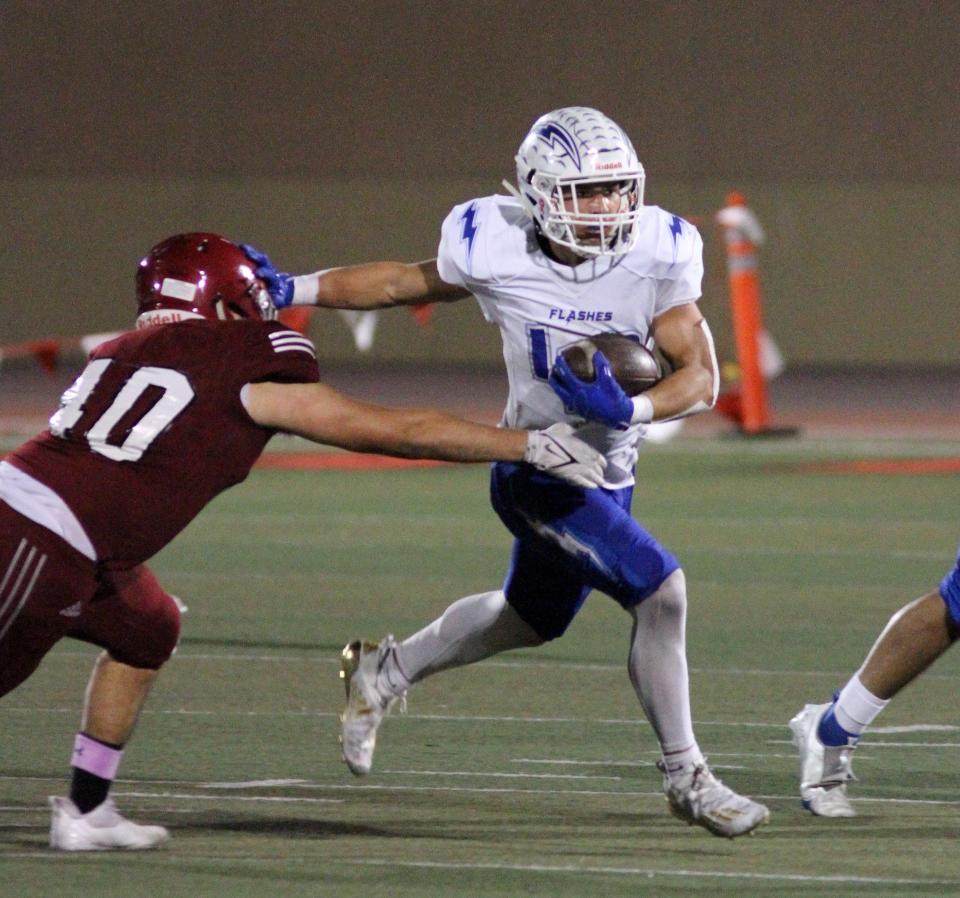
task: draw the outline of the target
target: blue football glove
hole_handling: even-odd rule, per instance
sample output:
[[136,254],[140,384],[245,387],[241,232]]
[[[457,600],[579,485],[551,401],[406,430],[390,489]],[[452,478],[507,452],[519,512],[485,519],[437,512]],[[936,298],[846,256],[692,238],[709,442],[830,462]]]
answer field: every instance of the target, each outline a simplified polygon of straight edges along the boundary
[[594,381],[590,383],[581,380],[575,375],[562,355],[558,355],[549,377],[549,384],[571,412],[585,419],[598,421],[612,428],[624,430],[629,426],[634,410],[633,403],[613,377],[608,361],[601,351],[597,351],[592,358],[596,375]]
[[293,277],[286,273],[277,271],[269,257],[247,244],[239,244],[240,248],[255,265],[255,275],[265,282],[267,291],[271,297],[276,308],[281,310],[292,304],[294,288]]

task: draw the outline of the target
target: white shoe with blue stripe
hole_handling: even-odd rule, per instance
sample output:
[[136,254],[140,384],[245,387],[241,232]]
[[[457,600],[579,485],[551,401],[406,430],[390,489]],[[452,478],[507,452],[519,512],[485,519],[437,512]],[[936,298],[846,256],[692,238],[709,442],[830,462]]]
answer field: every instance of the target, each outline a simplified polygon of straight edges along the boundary
[[793,742],[800,755],[801,774],[800,791],[803,807],[815,815],[829,817],[855,817],[857,812],[846,795],[847,783],[855,778],[852,769],[852,754],[856,744],[836,747],[824,746],[818,735],[819,723],[825,712],[831,707],[831,702],[819,705],[807,704],[790,722]]

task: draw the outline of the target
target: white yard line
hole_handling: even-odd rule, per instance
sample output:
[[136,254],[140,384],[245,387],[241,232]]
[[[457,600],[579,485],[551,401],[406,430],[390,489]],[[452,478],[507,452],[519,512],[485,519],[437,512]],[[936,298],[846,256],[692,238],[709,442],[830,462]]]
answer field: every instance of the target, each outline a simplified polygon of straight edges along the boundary
[[[960,743],[954,742],[903,742],[875,741],[867,734],[864,738],[865,740],[863,744],[871,749],[876,748],[897,748],[926,749],[955,749],[960,748]],[[788,740],[768,740],[770,744],[793,744]],[[861,756],[858,750],[856,757],[859,760]]]
[[831,883],[835,884],[850,883],[866,885],[943,886],[960,885],[960,879],[896,879],[877,876],[848,876],[832,875],[816,876],[800,873],[762,873],[732,872],[724,870],[689,870],[682,868],[658,867],[620,867],[537,864],[511,864],[429,861],[400,861],[354,858],[332,861],[350,866],[368,867],[393,867],[444,870],[494,870],[499,872],[532,873],[579,873],[591,875],[638,876],[647,879],[659,878],[742,879],[750,881]]
[[[513,715],[408,714],[401,719],[411,721],[472,722],[625,726],[647,727],[649,722],[638,718],[608,718],[544,717]],[[149,709],[143,711],[143,715],[196,717],[287,718],[309,718],[327,719],[340,717],[337,712],[313,710],[291,710],[275,711],[255,710]],[[864,745],[871,747],[960,748],[960,742],[885,742],[872,740],[872,734],[907,732],[960,732],[960,726],[937,724],[916,724],[904,727],[874,728],[866,735]],[[787,728],[784,722],[694,720],[695,727],[712,727],[722,729],[769,729],[782,732]],[[1,707],[0,719],[6,714],[52,714],[76,714],[76,707]],[[789,745],[791,740],[767,739],[769,745]]]
[[622,781],[622,777],[614,775],[560,774],[501,772],[456,771],[446,770],[412,770],[384,769],[377,772],[381,774],[421,776],[456,777],[498,778],[517,779],[549,779],[572,780],[597,780]]
[[[307,791],[336,792],[433,793],[490,794],[514,794],[537,795],[552,799],[565,796],[647,798],[662,800],[663,794],[661,790],[561,789],[548,789],[489,786],[461,786],[366,783],[318,783],[302,782],[296,788]],[[346,801],[347,799],[326,799],[289,796],[231,796],[220,793],[212,795],[182,792],[126,790],[120,780],[118,785],[113,794],[119,797],[132,797],[142,799],[174,799],[186,801],[208,801],[229,800],[255,802],[276,802],[333,803]],[[951,807],[960,807],[960,800],[948,799],[912,799],[857,796],[855,800],[858,804],[888,804]],[[762,800],[793,802],[798,800],[797,794],[756,794],[752,797]],[[186,782],[178,784],[191,789],[204,788],[204,784]],[[26,777],[2,777],[2,779],[39,779]],[[150,780],[140,780],[138,786],[150,785]]]
[[574,874],[636,876],[644,879],[667,878],[729,879],[755,881],[777,881],[826,884],[847,884],[921,886],[951,886],[960,885],[960,880],[940,879],[866,877],[842,875],[813,875],[782,872],[763,873],[710,870],[693,870],[681,868],[669,868],[520,864],[464,862],[414,861],[368,859],[341,859],[332,862],[353,866],[364,866],[464,870],[488,870],[493,871],[544,874]]
[[[300,655],[238,653],[213,653],[191,652],[188,648],[179,650],[170,663],[199,662],[307,663],[319,665],[340,666],[339,656],[325,655],[318,656],[306,652]],[[483,668],[524,669],[528,670],[544,668],[576,672],[588,671],[607,672],[622,672],[625,664],[598,662],[568,662],[563,660],[545,659],[541,660],[531,657],[520,660],[503,660],[491,659],[481,662]],[[820,671],[723,667],[719,668],[695,667],[689,668],[692,674],[714,676],[718,675],[768,677],[828,678],[832,680],[849,677],[850,671]],[[57,652],[52,658],[79,658],[91,661],[95,656],[95,652],[65,650]],[[924,676],[924,680],[947,680],[960,683],[960,674],[939,674],[927,672]]]
[[[741,872],[710,869],[692,870],[687,868],[554,865],[467,862],[414,861],[368,858],[345,859],[332,856],[324,860],[330,866],[373,867],[389,869],[427,869],[459,871],[468,870],[544,875],[606,875],[638,878],[642,880],[681,878],[705,880],[738,880],[757,882],[786,882],[825,885],[854,885],[915,887],[960,885],[960,879],[874,877],[831,874],[816,875],[781,872]],[[40,859],[46,862],[67,862],[75,860],[68,852],[28,851],[2,853],[3,861]],[[201,857],[207,863],[217,862],[228,865],[281,864],[287,862],[275,857],[257,857],[249,855],[241,858],[211,856]],[[175,865],[179,860],[172,858],[168,862]]]
[[[574,759],[511,758],[510,763],[521,763],[566,766],[621,766],[643,768],[651,768],[656,766],[656,760],[646,761],[642,760],[604,759],[590,761]],[[720,758],[788,759],[795,762],[798,756],[795,752],[790,754],[782,754],[751,752],[741,752],[729,753],[709,752],[709,760]],[[732,769],[748,769],[741,765],[716,765],[711,763],[711,768]],[[657,759],[661,758],[659,751],[638,751],[639,755],[649,755]],[[857,760],[875,760],[871,756],[858,753]]]
[[284,786],[297,786],[309,781],[301,779],[264,779],[262,780],[256,780],[233,782],[210,782],[195,784],[199,787],[213,789],[237,789],[260,788],[274,788]]
[[[525,794],[541,796],[548,799],[562,798],[566,796],[640,798],[662,799],[663,791],[639,789],[589,789],[526,788],[507,786],[473,786],[388,784],[367,782],[317,783],[304,780],[268,780],[267,782],[290,783],[293,789],[304,792],[366,793],[370,792],[397,793]],[[248,789],[250,781],[240,781],[236,783],[138,779],[134,780],[118,780],[113,794],[119,797],[145,799],[207,802],[228,801],[275,803],[343,803],[347,798],[325,798],[290,795],[226,795],[222,790],[231,788]],[[918,799],[857,796],[857,804],[934,806],[955,808],[960,806],[960,799]],[[407,774],[454,775],[472,776],[481,775],[513,777],[512,773],[478,774],[467,771],[402,771]],[[50,777],[1,775],[0,781],[21,782],[48,782]],[[763,800],[793,802],[797,800],[797,794],[758,794],[753,797]],[[173,786],[174,790],[150,790],[154,786]],[[212,794],[184,790],[215,789],[216,793]],[[7,810],[24,812],[28,808],[7,806]]]
[[148,799],[172,799],[192,801],[211,802],[234,801],[240,802],[287,803],[308,803],[339,804],[344,803],[347,799],[336,799],[290,796],[239,796],[218,794],[212,795],[189,793],[163,792],[148,792],[130,791],[115,789],[111,794],[115,796]]

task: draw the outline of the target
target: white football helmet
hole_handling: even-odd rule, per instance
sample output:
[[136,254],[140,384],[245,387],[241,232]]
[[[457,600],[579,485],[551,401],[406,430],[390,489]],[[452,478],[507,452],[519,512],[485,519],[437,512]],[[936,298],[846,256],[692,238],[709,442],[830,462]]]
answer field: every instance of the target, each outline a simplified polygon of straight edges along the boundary
[[[546,114],[536,121],[521,144],[516,157],[518,190],[513,190],[546,238],[583,256],[620,255],[633,249],[639,234],[637,222],[641,212],[645,174],[630,140],[618,125],[599,111],[586,107],[565,107]],[[619,208],[612,211],[580,211],[590,206],[584,188],[601,183],[616,183],[620,199]]]

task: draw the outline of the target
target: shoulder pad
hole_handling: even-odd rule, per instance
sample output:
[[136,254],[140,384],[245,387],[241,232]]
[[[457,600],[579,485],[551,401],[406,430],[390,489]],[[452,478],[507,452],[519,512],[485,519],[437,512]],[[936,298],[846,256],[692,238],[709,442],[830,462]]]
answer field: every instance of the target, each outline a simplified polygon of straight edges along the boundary
[[682,267],[702,257],[702,239],[696,227],[679,216],[658,208],[658,217],[660,222],[658,246],[658,259],[667,262],[672,266]]
[[639,267],[655,277],[669,279],[681,276],[682,272],[690,266],[702,267],[702,239],[696,227],[681,217],[655,206],[648,206],[646,220],[641,223],[641,234],[637,244],[628,257]]
[[270,380],[304,382],[316,382],[319,378],[315,346],[309,337],[278,322],[256,322],[250,321],[247,359],[255,370],[251,374],[251,380]]
[[510,268],[511,247],[519,246],[525,253],[529,221],[519,201],[511,197],[495,195],[471,200],[454,207],[443,223],[438,258],[438,267],[443,280],[469,288],[473,285],[496,282],[504,261]]
[[311,339],[298,331],[290,329],[279,322],[269,322],[267,337],[274,354],[289,352],[303,353],[316,361],[316,349]]

